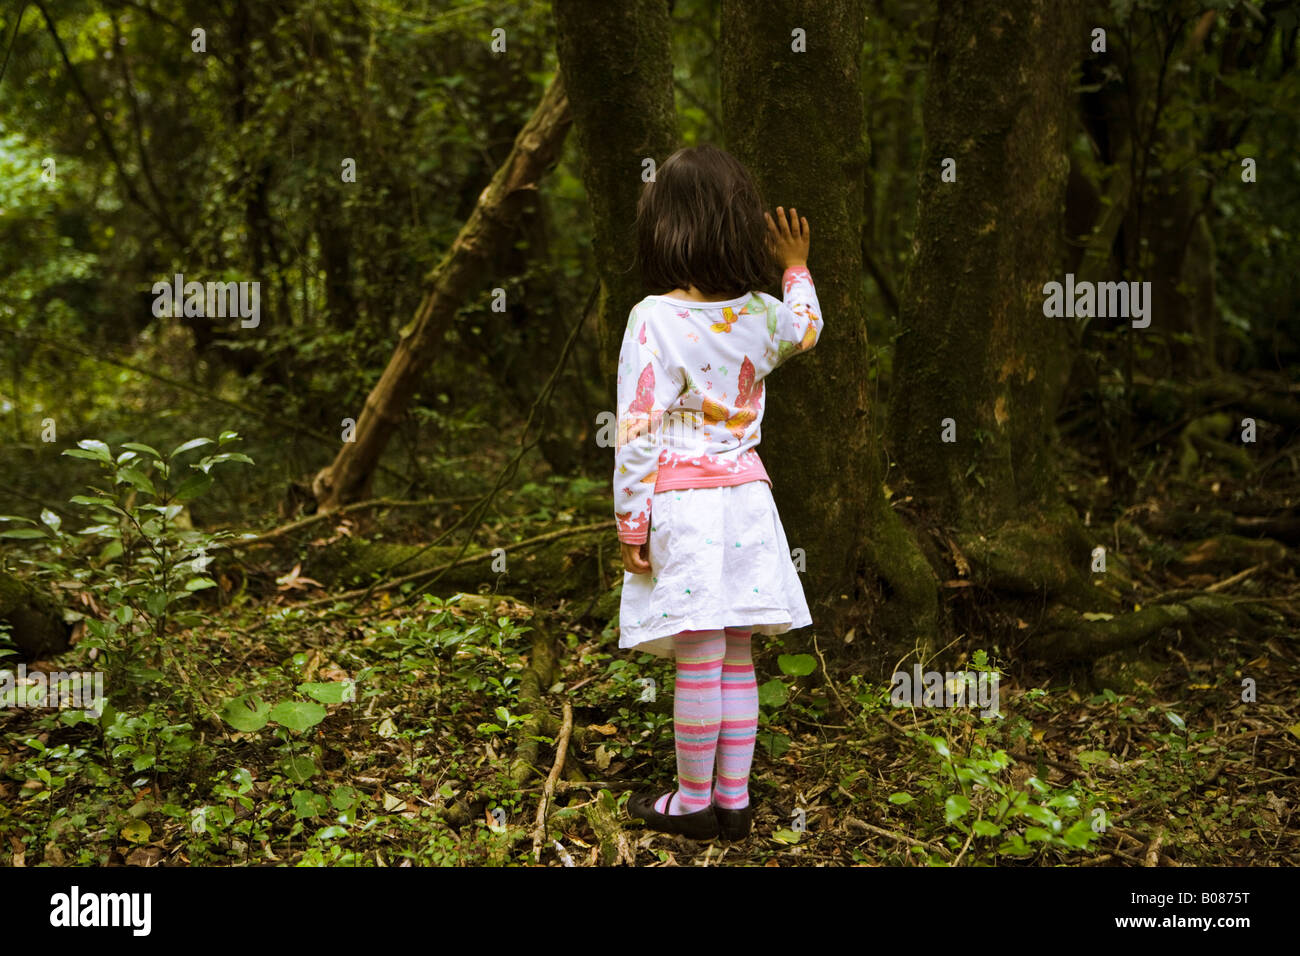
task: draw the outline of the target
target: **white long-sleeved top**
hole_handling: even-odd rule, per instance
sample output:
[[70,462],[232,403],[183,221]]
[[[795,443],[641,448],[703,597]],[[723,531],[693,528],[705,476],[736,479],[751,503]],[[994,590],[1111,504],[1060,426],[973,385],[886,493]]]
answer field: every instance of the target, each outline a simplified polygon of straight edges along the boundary
[[619,541],[638,545],[648,539],[653,493],[669,489],[734,485],[756,480],[771,481],[757,454],[764,408],[763,379],[791,356],[814,347],[824,324],[809,269],[791,266],[783,272],[783,302],[761,291],[726,301],[702,303],[660,295],[647,296],[631,311],[621,348],[618,370],[614,488]]

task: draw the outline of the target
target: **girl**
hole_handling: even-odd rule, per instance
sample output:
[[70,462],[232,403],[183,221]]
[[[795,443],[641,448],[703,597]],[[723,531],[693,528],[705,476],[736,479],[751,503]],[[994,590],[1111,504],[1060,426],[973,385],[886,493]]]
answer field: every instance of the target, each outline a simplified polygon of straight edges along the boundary
[[[765,212],[757,187],[744,167],[728,153],[707,145],[678,150],[661,166],[640,197],[636,224],[639,265],[647,288],[670,290],[641,300],[630,314],[620,353],[614,495],[619,538],[626,570],[621,598],[619,646],[676,658],[674,721],[678,779],[673,792],[634,794],[628,812],[656,830],[705,839],[742,839],[749,833],[754,811],[747,791],[758,717],[757,686],[751,656],[751,634],[778,634],[813,623],[770,490],[771,482],[756,451],[765,404],[764,378],[788,358],[814,346],[824,325],[807,264],[811,230],[806,219],[777,206],[775,219]],[[782,266],[784,302],[757,290],[770,285]]]

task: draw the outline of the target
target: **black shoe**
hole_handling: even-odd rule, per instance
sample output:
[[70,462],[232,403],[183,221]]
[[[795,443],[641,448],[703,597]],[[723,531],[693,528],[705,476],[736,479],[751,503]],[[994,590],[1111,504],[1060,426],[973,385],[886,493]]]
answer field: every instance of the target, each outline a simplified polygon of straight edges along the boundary
[[729,841],[739,841],[748,837],[752,829],[753,815],[753,803],[751,797],[751,801],[746,807],[739,809],[729,809],[713,807],[722,839]]
[[664,793],[639,792],[633,795],[628,801],[626,806],[630,817],[643,820],[647,828],[660,832],[682,835],[697,840],[713,840],[719,836],[719,824],[713,805],[688,814],[674,815],[661,813],[655,809],[655,803]]

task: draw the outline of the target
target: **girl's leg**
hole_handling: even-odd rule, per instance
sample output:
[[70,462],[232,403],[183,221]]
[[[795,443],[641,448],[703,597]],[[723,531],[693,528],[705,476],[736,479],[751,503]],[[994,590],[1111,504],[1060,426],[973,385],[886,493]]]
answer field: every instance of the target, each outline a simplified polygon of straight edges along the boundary
[[751,629],[725,628],[725,650],[721,680],[722,713],[718,752],[717,783],[714,794],[714,804],[723,809],[741,809],[749,805],[748,782],[755,744],[758,713],[758,696],[756,678],[752,660]]
[[675,636],[676,677],[674,695],[674,723],[678,779],[678,789],[673,795],[661,798],[654,807],[658,812],[673,815],[692,813],[710,807],[714,762],[721,720],[721,681],[726,639],[722,630],[685,631]]

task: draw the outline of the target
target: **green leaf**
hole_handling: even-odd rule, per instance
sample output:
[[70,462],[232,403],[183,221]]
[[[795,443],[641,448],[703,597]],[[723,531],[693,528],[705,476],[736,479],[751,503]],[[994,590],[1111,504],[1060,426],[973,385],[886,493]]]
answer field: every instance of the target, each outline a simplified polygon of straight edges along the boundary
[[50,537],[48,532],[38,528],[18,528],[16,529],[10,529],[0,533],[0,538],[13,539],[44,539]]
[[81,451],[74,449],[65,450],[63,454],[75,457],[86,458],[100,461],[106,464],[112,464],[113,460],[108,445],[101,441],[90,439],[78,441],[78,447]]
[[184,502],[190,501],[203,495],[213,484],[213,478],[208,474],[196,472],[180,484],[175,493],[174,500]]
[[155,756],[151,753],[144,753],[136,756],[132,763],[133,770],[139,772],[147,769],[155,765]]
[[54,512],[47,508],[43,508],[40,514],[41,521],[46,525],[56,532],[61,528],[61,518]]
[[1001,831],[1001,827],[991,821],[982,819],[976,821],[973,825],[973,831],[978,836],[992,837],[999,835]]
[[162,455],[154,448],[146,444],[130,442],[123,442],[121,447],[139,452],[143,452],[158,460],[162,460]]
[[196,438],[183,443],[175,448],[169,456],[169,460],[173,460],[179,455],[189,450],[213,444],[212,440],[207,438]]
[[805,676],[814,672],[816,668],[816,661],[814,657],[808,654],[788,655],[783,655],[778,656],[778,665],[782,673],[791,676]]
[[146,607],[150,614],[155,617],[161,617],[165,612],[168,602],[168,596],[165,591],[157,590],[153,590],[148,593],[145,599]]
[[786,704],[788,700],[788,688],[780,679],[772,679],[760,686],[758,696],[760,705],[769,708],[778,708]]
[[1186,731],[1186,726],[1184,720],[1178,715],[1172,712],[1168,712],[1166,715],[1172,725],[1173,724],[1179,731]]
[[361,793],[351,786],[341,785],[334,788],[330,797],[330,802],[337,811],[347,811],[357,805],[361,798]]
[[298,691],[324,704],[340,704],[347,700],[353,691],[353,685],[347,682],[324,682],[320,683],[304,683],[297,686]]
[[145,821],[136,819],[130,822],[121,828],[120,835],[129,842],[139,844],[147,843],[151,834],[151,826]]
[[317,768],[314,758],[308,755],[297,755],[285,760],[282,765],[288,778],[295,783],[303,784],[317,773]]
[[243,695],[226,702],[221,711],[221,717],[238,731],[249,733],[259,730],[267,724],[272,706],[253,695]]
[[780,829],[772,833],[772,838],[778,842],[789,845],[794,845],[799,843],[801,836],[799,832],[789,829]]
[[970,809],[969,799],[962,795],[953,795],[948,797],[945,803],[945,822],[950,824],[964,816]]
[[784,734],[769,732],[765,732],[757,735],[758,742],[764,747],[773,758],[779,758],[790,748],[790,738]]
[[296,701],[281,701],[272,708],[269,716],[271,721],[294,731],[304,731],[321,722],[327,715],[326,709],[317,703]]
[[1052,832],[1060,832],[1061,824],[1059,818],[1047,808],[1036,804],[1028,803],[1019,811],[1026,817],[1051,828]]
[[1045,842],[1051,840],[1051,834],[1048,830],[1034,826],[1026,827],[1025,836],[1025,840],[1029,842]]
[[912,795],[902,792],[894,792],[887,798],[889,802],[898,805],[905,805],[915,801]]
[[1085,750],[1076,755],[1080,764],[1086,769],[1095,764],[1102,763],[1111,758],[1109,752],[1102,750]]
[[128,466],[117,468],[117,482],[126,481],[138,490],[145,492],[153,497],[159,497],[152,481],[144,474],[133,467]]
[[186,582],[185,586],[185,590],[189,592],[193,592],[204,589],[217,586],[217,582],[210,578],[205,576],[199,576],[193,578]]
[[69,502],[86,505],[95,505],[113,508],[116,508],[116,502],[112,499],[100,496],[92,496],[76,495],[69,498]]
[[301,819],[308,819],[321,816],[328,811],[328,803],[325,797],[308,790],[296,790],[293,794],[291,800],[296,816]]
[[65,456],[96,461],[102,461],[101,457],[95,453],[79,449],[66,449],[61,453]]
[[1089,820],[1079,820],[1064,833],[1063,840],[1068,846],[1080,849],[1086,848],[1088,844],[1096,835],[1092,829]]
[[933,737],[922,734],[921,736],[930,743],[938,755],[946,759],[952,755],[947,742],[944,738],[938,737]]

